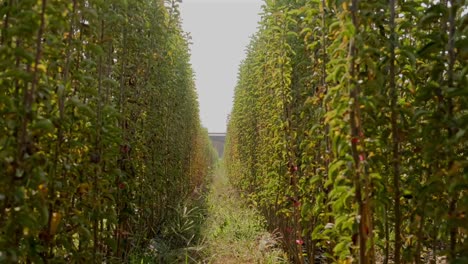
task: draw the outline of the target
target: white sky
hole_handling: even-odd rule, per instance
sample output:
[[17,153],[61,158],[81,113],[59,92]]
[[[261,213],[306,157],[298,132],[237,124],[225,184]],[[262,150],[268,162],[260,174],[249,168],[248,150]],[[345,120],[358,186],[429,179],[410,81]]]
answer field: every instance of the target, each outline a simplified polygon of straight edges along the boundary
[[237,80],[238,66],[245,57],[245,49],[250,40],[250,36],[257,31],[257,24],[260,19],[262,0],[183,0],[180,6],[183,27],[186,32],[190,32],[192,38],[191,53],[191,61],[196,77],[196,84],[199,97],[201,119],[203,126],[207,127],[209,132],[226,132],[226,119],[232,108],[233,93]]

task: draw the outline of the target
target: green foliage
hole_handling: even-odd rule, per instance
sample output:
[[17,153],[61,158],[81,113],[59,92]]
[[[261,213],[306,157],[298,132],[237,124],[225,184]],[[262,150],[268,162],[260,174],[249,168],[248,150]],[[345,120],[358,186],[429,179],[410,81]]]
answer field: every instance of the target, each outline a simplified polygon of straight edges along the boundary
[[247,56],[240,68],[233,109],[228,127],[226,161],[229,177],[264,213],[272,230],[281,230],[287,249],[294,263],[314,263],[318,255],[325,256],[329,262],[389,263],[425,263],[433,261],[439,255],[446,255],[450,261],[464,260],[468,251],[466,211],[468,207],[467,192],[467,99],[466,95],[468,62],[464,46],[468,34],[466,1],[353,1],[275,1],[266,1],[259,32],[252,39]]
[[126,261],[131,249],[145,246],[151,238],[155,237],[174,214],[168,212],[167,208],[176,208],[199,186],[215,160],[206,131],[200,126],[197,100],[189,58],[188,43],[180,27],[176,2],[150,1],[91,1],[83,0],[61,1],[6,0],[0,3],[0,172],[0,262],[73,263],[113,261],[118,262]]
[[200,196],[198,200],[189,200],[190,204],[182,204],[176,208],[171,208],[174,217],[171,217],[169,222],[163,226],[161,233],[156,237],[150,240],[146,248],[133,248],[127,260],[131,263],[199,263],[202,258],[203,245],[204,241],[201,232],[201,226],[204,224],[206,211],[205,206],[205,198]]

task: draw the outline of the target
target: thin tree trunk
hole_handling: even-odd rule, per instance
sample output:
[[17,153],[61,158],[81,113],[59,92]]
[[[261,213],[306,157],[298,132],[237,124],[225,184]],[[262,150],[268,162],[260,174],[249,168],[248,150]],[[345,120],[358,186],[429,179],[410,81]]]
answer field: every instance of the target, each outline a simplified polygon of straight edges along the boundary
[[390,40],[389,77],[391,108],[391,118],[392,140],[392,154],[393,176],[394,202],[395,226],[394,262],[396,264],[400,264],[400,251],[402,246],[401,235],[401,223],[400,200],[400,157],[399,152],[400,146],[398,132],[398,117],[397,102],[398,98],[395,80],[395,54],[396,42],[397,40],[395,34],[395,0],[390,0]]
[[[449,30],[447,50],[448,52],[448,82],[447,84],[448,88],[453,88],[453,83],[454,67],[456,58],[455,49],[455,17],[456,7],[457,3],[453,0],[449,0],[450,5],[449,8]],[[451,261],[455,260],[456,256],[457,231],[458,231],[456,226],[451,226],[450,229],[449,254],[449,258]],[[457,193],[453,194],[452,192],[449,205],[449,215],[454,217],[456,213]],[[447,98],[447,110],[448,120],[451,120],[453,117],[453,103],[451,98]],[[454,154],[453,150],[448,152],[448,171],[450,170],[454,163],[453,159],[450,155]],[[452,127],[448,126],[448,139],[450,140],[453,136],[454,132]],[[450,178],[454,176],[449,175]]]

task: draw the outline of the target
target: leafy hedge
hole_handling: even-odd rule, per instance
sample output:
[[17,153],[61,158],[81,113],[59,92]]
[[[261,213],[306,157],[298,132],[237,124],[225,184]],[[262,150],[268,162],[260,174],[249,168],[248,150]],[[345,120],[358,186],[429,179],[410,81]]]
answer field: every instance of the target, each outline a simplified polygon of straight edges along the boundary
[[157,237],[162,226],[173,217],[169,208],[175,208],[201,183],[215,159],[206,131],[200,127],[198,106],[191,67],[189,63],[188,41],[181,29],[176,1],[92,0],[49,1],[45,0],[7,0],[0,3],[0,172],[0,262],[43,263],[77,263],[110,261],[123,262],[133,250],[145,246],[149,238]]
[[259,30],[252,40],[245,60],[241,65],[227,137],[226,161],[230,177],[259,207],[267,217],[270,228],[279,230],[284,235],[285,247],[295,263],[312,263],[320,258],[329,263],[390,263],[428,263],[445,254],[452,263],[465,263],[468,257],[467,220],[468,198],[467,194],[468,170],[467,152],[468,142],[468,10],[466,1],[418,1],[300,0],[266,0]]

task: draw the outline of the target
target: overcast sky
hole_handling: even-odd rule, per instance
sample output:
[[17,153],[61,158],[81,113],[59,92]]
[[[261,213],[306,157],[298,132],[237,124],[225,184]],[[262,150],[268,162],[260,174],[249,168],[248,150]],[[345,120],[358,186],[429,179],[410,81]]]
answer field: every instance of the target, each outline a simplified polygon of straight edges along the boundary
[[261,10],[262,0],[183,0],[180,6],[183,27],[186,32],[190,32],[192,38],[191,53],[191,59],[196,78],[196,84],[199,97],[201,119],[203,126],[207,127],[210,132],[226,132],[226,119],[232,108],[233,93],[237,78],[238,66],[245,57],[245,49],[249,42],[250,36],[256,32]]

